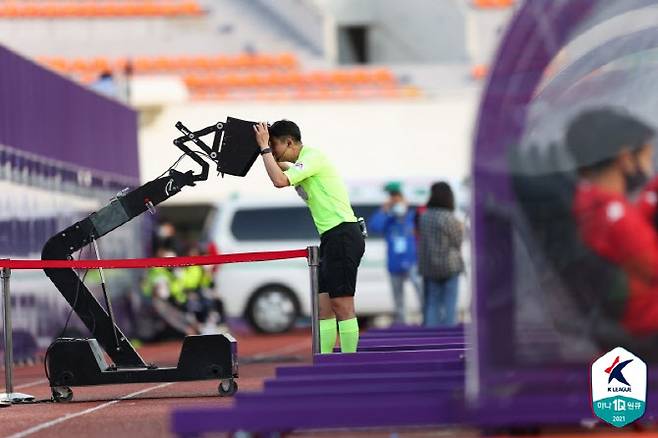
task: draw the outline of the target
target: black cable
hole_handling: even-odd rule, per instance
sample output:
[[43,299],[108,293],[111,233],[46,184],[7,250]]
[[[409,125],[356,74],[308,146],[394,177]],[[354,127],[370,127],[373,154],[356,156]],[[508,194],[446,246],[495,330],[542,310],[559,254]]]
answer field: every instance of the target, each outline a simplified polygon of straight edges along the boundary
[[163,176],[168,172],[177,166],[184,157],[188,155],[185,153],[183,153],[172,165],[161,174],[157,177],[155,179],[161,178]]
[[[77,282],[75,296],[73,305],[72,305],[63,328],[60,333],[56,338],[61,338],[67,330],[71,317],[78,300],[80,288],[80,284],[83,284],[88,271],[86,268],[81,280]],[[47,378],[50,382],[50,380],[47,363],[48,356],[52,347],[55,343],[51,343],[47,349],[44,356],[44,371]],[[84,247],[82,247],[78,254],[78,260],[82,259],[81,258]]]

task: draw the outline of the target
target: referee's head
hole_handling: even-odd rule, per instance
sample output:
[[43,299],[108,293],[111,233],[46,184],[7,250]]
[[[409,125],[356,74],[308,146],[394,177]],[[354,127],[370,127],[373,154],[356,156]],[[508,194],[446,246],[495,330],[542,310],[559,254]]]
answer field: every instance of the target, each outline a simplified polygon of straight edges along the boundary
[[270,137],[270,144],[274,157],[278,161],[284,161],[295,162],[299,156],[299,152],[303,146],[301,140],[301,133],[297,124],[289,120],[279,120],[271,125],[268,129]]

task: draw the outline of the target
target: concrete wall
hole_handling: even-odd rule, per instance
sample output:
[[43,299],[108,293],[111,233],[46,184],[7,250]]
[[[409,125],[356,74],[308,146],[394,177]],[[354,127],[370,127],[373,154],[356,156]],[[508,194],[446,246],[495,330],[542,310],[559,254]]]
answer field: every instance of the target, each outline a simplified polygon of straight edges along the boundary
[[396,0],[317,0],[318,4],[323,8],[330,17],[334,30],[326,35],[328,51],[328,56],[333,56],[334,61],[338,59],[338,54],[331,51],[332,39],[336,45],[340,38],[337,30],[339,26],[354,25],[369,25],[369,50],[373,63],[446,63],[465,62],[467,58],[465,35],[465,7],[462,0],[407,0],[403,2]]

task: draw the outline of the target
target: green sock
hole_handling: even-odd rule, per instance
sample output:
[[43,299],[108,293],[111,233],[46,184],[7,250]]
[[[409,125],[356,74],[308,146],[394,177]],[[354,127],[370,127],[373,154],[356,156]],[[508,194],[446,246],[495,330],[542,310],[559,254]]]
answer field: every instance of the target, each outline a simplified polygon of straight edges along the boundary
[[357,319],[356,317],[351,319],[338,322],[338,327],[340,335],[340,342],[341,352],[346,353],[352,353],[357,351],[357,347],[359,338],[359,329]]
[[336,320],[334,317],[330,319],[323,319],[319,321],[320,341],[321,354],[332,353],[336,342],[337,332]]

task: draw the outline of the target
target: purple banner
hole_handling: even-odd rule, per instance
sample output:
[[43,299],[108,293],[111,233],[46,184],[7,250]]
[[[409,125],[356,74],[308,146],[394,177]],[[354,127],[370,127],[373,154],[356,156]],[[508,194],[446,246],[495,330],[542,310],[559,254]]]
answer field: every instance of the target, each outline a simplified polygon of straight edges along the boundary
[[0,144],[15,148],[41,156],[100,171],[109,172],[136,180],[139,176],[137,141],[137,116],[136,112],[122,104],[85,89],[75,83],[41,67],[0,46],[0,48]]

